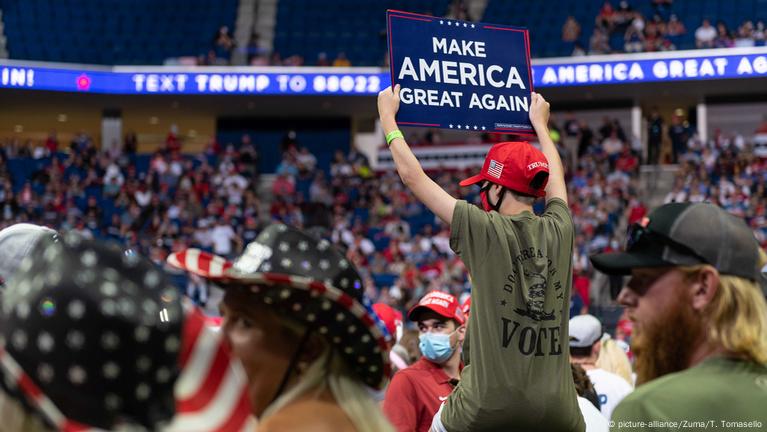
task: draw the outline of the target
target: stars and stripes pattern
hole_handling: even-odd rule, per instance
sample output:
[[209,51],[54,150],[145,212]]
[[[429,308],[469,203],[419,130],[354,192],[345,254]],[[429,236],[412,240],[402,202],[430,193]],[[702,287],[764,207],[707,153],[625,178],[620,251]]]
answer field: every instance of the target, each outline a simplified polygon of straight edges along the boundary
[[[175,386],[176,414],[171,424],[161,430],[165,432],[241,432],[255,430],[256,420],[250,413],[250,403],[247,393],[245,373],[239,363],[233,362],[223,340],[223,335],[214,327],[208,324],[206,317],[195,307],[187,317],[180,360],[182,372]],[[0,365],[8,379],[25,394],[27,399],[55,429],[65,432],[97,432],[101,430],[68,419],[42,391],[5,349],[0,345]]]
[[190,248],[179,252],[170,254],[166,260],[168,264],[176,268],[188,271],[199,276],[210,279],[217,279],[225,277],[225,272],[232,267],[232,263],[222,257],[194,248]]
[[504,167],[504,164],[502,164],[494,160],[491,160],[488,167],[487,172],[487,174],[495,178],[500,178],[502,174],[502,171]]
[[173,421],[163,432],[230,432],[237,432],[255,429],[256,421],[250,414],[250,403],[246,388],[247,379],[241,365],[233,359],[224,341],[224,335],[195,307],[188,315],[184,331],[183,343],[180,356],[181,373],[174,389],[176,404],[176,415]]

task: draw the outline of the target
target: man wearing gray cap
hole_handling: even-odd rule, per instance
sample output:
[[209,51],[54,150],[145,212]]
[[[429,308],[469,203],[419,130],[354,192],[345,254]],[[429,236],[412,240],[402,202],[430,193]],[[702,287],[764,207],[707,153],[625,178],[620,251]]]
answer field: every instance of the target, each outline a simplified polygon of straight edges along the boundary
[[623,400],[612,413],[614,430],[664,430],[688,427],[734,430],[747,428],[762,430],[767,427],[767,307],[763,291],[764,281],[761,270],[765,263],[753,233],[743,221],[712,204],[671,203],[660,207],[639,223],[630,227],[626,252],[595,255],[591,258],[595,268],[608,274],[631,275],[631,280],[618,296],[619,303],[626,307],[635,329],[632,346],[636,359],[637,389]]
[[33,249],[40,241],[56,241],[57,237],[57,232],[52,229],[42,226],[26,223],[18,223],[0,230],[0,287],[6,285],[13,275],[18,271],[22,261]]
[[620,376],[600,368],[596,366],[601,346],[602,330],[602,324],[597,318],[591,315],[578,315],[569,320],[569,336],[570,358],[571,363],[580,365],[584,369],[595,388],[599,399],[600,409],[605,418],[610,419],[613,410],[622,399],[632,391],[632,386]]

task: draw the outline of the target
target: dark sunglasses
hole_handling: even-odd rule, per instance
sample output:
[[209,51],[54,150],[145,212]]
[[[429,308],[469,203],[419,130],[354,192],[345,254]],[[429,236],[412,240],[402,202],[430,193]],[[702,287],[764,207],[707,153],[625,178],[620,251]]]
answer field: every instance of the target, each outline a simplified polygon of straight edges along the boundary
[[635,246],[644,238],[648,241],[655,242],[659,242],[683,254],[694,257],[703,263],[708,263],[708,261],[688,246],[675,241],[672,239],[666,236],[653,231],[643,226],[638,223],[634,223],[628,227],[626,239],[626,245],[625,250],[628,251]]

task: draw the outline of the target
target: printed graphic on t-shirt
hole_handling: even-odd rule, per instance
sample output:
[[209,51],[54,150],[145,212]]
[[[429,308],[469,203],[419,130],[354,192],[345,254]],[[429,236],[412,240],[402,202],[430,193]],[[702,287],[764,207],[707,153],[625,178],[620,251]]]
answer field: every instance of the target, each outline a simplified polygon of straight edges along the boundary
[[549,312],[544,312],[544,307],[545,289],[547,285],[547,280],[542,274],[523,270],[525,278],[533,282],[528,291],[529,299],[526,303],[526,309],[516,308],[515,312],[523,316],[526,316],[536,321],[550,321],[556,319],[553,309]]
[[[561,329],[561,313],[565,291],[560,281],[556,280],[557,271],[552,261],[545,256],[542,250],[531,247],[521,251],[512,261],[512,271],[506,278],[500,303],[503,309],[513,313],[518,316],[501,317],[502,329],[502,348],[516,348],[523,356],[558,356],[562,354]],[[532,260],[547,260],[547,275],[533,270]],[[552,288],[555,292],[548,295],[556,295],[556,306],[546,311],[545,304],[547,290]],[[527,287],[526,292],[514,292],[519,287]],[[540,324],[525,325],[529,319]],[[549,279],[554,283],[549,288]],[[549,322],[550,326],[540,326]]]

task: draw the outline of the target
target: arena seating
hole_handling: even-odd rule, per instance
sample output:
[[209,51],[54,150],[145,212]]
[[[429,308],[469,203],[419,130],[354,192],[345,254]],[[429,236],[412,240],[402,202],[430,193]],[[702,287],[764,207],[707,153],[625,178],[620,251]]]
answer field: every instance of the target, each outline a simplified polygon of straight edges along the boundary
[[23,0],[0,0],[10,58],[18,59],[97,64],[162,64],[166,58],[173,57],[203,55],[210,49],[215,32],[222,24],[233,28],[238,0],[186,0],[182,2],[171,0]]
[[[305,0],[281,0],[278,10],[274,48],[283,58],[294,55],[301,55],[308,66],[315,63],[318,53],[324,52],[330,60],[343,50],[354,66],[374,66],[383,64],[386,50],[385,31],[381,3],[373,0],[338,0],[339,8],[330,10],[322,4]],[[558,2],[556,10],[552,10],[550,3],[531,0],[514,1],[490,0],[481,21],[523,26],[531,30],[532,57],[570,56],[574,44],[561,41],[562,26],[568,15],[573,15],[582,27],[580,42],[586,48],[602,3],[597,1],[565,0]],[[676,14],[688,31],[672,41],[678,49],[694,49],[694,33],[704,17],[714,21],[722,20],[731,30],[736,28],[745,20],[757,20],[767,18],[767,0],[742,0],[737,1],[715,0],[676,0],[671,7],[660,12],[665,21],[671,13]],[[450,2],[442,0],[427,0],[409,1],[399,0],[386,7],[443,16],[447,13]],[[628,1],[631,7],[642,14],[647,22],[656,12],[650,1]],[[616,51],[623,51],[623,34],[615,33],[610,38],[611,48]],[[617,8],[619,1],[612,1],[613,7]]]
[[[100,64],[158,64],[170,57],[205,55],[210,48],[214,32],[223,24],[233,29],[239,0],[188,0],[179,8],[179,2],[171,0],[135,0],[130,2],[115,0],[0,0],[10,58]],[[331,61],[343,51],[353,66],[379,66],[384,64],[386,48],[384,10],[390,8],[441,16],[448,14],[451,0],[398,0],[384,3],[376,0],[334,0],[332,9],[326,3],[309,0],[279,0],[275,24],[274,51],[283,57],[301,56],[305,65],[315,65],[321,52]],[[561,41],[562,26],[568,15],[574,16],[581,26],[580,43],[587,48],[602,1],[563,0],[558,3],[555,11],[548,3],[530,0],[513,1],[490,0],[481,21],[529,27],[531,31],[532,57],[570,56],[574,43]],[[694,49],[694,34],[704,17],[723,22],[733,31],[746,20],[756,21],[767,18],[767,0],[677,0],[669,7],[656,10],[650,0],[632,0],[628,4],[642,15],[647,23],[656,12],[666,21],[671,13],[676,14],[687,30],[685,35],[670,37],[677,49]],[[610,34],[611,49],[622,52],[624,41],[622,32]],[[611,2],[616,9],[618,0]]]
[[338,0],[333,2],[334,7],[329,8],[326,3],[309,0],[280,0],[278,8],[275,36],[274,49],[284,57],[292,55],[302,55],[308,64],[314,64],[319,52],[325,52],[331,61],[340,52],[344,51],[353,65],[379,65],[384,60],[386,49],[384,10],[388,8],[440,16],[447,13],[450,0],[399,0],[385,3],[378,0]]

